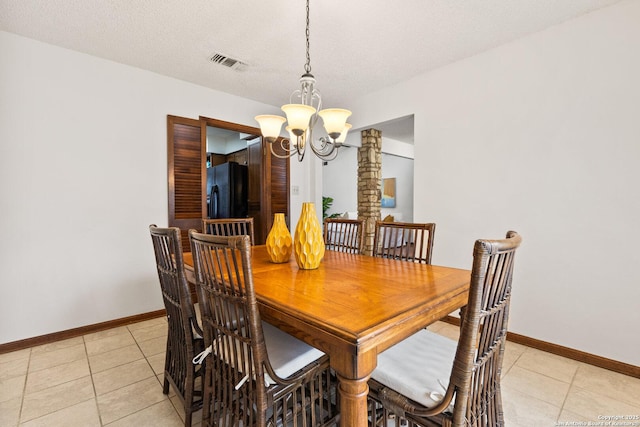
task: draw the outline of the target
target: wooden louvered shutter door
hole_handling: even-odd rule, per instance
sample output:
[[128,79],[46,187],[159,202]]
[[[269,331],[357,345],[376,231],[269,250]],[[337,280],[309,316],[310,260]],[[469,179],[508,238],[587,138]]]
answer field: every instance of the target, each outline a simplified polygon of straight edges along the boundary
[[[288,158],[282,159],[271,155],[270,149],[264,140],[258,143],[248,145],[248,158],[250,182],[249,187],[249,207],[250,215],[254,215],[256,244],[264,244],[273,222],[274,213],[284,213],[288,227],[292,230],[289,224],[289,179],[290,167]],[[287,155],[281,147],[279,141],[274,144],[274,151],[281,155]]]
[[167,116],[168,154],[168,190],[169,226],[175,226],[181,229],[183,251],[191,252],[187,231],[192,228],[202,231],[202,218],[206,216],[206,166],[205,161],[206,151],[205,126],[202,121],[174,116]]
[[266,240],[268,223],[269,223],[267,205],[263,201],[263,182],[265,182],[263,175],[263,160],[264,160],[262,143],[248,144],[247,150],[248,168],[249,168],[248,175],[249,182],[248,189],[248,211],[249,216],[254,218],[254,231],[256,244],[264,244]]
[[[260,221],[255,221],[256,244],[264,244],[273,224],[273,215],[277,213],[284,213],[289,229],[291,230],[289,223],[289,158],[283,159],[271,155],[271,150],[265,141],[248,146],[249,169],[249,176],[260,180],[256,182],[249,180],[249,212],[260,212]],[[287,154],[280,146],[280,141],[273,143],[274,151],[282,156]]]
[[[270,174],[269,178],[270,182],[270,187],[271,215],[271,219],[275,213],[285,213],[287,224],[289,228],[293,233],[290,222],[289,213],[289,169],[290,163],[289,159],[282,159],[271,155]],[[273,148],[276,153],[280,155],[285,155],[287,154],[281,147],[279,143],[275,143]]]

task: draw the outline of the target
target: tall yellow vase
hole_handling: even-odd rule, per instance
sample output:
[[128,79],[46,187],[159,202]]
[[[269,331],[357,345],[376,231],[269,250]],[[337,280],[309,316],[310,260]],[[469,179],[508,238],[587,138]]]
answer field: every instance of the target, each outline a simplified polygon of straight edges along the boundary
[[288,262],[291,256],[293,243],[291,235],[286,225],[285,218],[283,213],[275,213],[272,227],[266,239],[266,248],[271,261],[275,263],[281,263]]
[[301,214],[295,230],[294,241],[294,255],[299,268],[304,269],[314,269],[318,268],[324,255],[325,249],[322,230],[316,214],[314,203],[308,202],[304,202],[302,206]]

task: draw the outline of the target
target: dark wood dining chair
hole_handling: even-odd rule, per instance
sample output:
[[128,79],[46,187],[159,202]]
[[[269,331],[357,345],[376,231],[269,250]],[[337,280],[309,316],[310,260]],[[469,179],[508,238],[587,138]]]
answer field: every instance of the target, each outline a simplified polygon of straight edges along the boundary
[[204,342],[201,329],[197,319],[188,284],[185,276],[180,231],[178,227],[160,228],[153,224],[149,228],[154,248],[157,270],[167,318],[168,326],[164,371],[163,393],[168,395],[171,386],[181,401],[184,408],[186,427],[191,426],[192,414],[202,407],[202,392],[197,390],[196,381],[204,371],[200,366],[195,366],[192,361],[196,354],[200,353],[204,347]]
[[479,240],[475,242],[468,304],[461,311],[460,337],[457,342],[424,329],[378,355],[378,364],[369,381],[369,395],[371,416],[384,425],[391,418],[395,418],[409,427],[420,426],[492,427],[504,425],[500,382],[510,303],[515,252],[521,242],[521,237],[511,230],[503,240]]
[[363,246],[364,232],[364,220],[337,218],[325,218],[324,223],[324,235],[325,249],[335,251],[360,254]]
[[389,222],[377,221],[376,224],[374,237],[373,256],[427,264],[431,264],[432,253],[434,240],[435,227],[435,223],[417,223]]
[[203,233],[207,234],[223,236],[249,235],[252,246],[254,243],[254,217],[249,218],[232,218],[210,219],[203,219]]
[[204,386],[203,425],[277,426],[298,425],[316,426],[331,425],[337,417],[333,402],[336,393],[334,376],[330,372],[328,355],[261,320],[253,282],[250,239],[247,235],[226,237],[209,235],[190,230],[189,234],[194,262],[196,286],[201,312],[206,350],[200,359],[206,360]]

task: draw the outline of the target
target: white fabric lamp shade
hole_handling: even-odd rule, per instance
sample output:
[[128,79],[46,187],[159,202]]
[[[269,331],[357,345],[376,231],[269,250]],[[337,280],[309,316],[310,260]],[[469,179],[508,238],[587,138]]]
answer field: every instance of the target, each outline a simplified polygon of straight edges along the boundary
[[311,116],[317,111],[314,107],[302,104],[287,104],[280,107],[285,113],[287,117],[287,121],[293,133],[298,136],[305,132],[309,126]]
[[323,120],[323,124],[326,131],[333,139],[337,139],[344,130],[347,118],[351,115],[351,111],[344,109],[333,108],[321,110],[318,114]]
[[282,124],[287,120],[283,117],[274,115],[259,115],[254,118],[259,123],[262,135],[266,138],[270,138],[274,140],[279,137]]

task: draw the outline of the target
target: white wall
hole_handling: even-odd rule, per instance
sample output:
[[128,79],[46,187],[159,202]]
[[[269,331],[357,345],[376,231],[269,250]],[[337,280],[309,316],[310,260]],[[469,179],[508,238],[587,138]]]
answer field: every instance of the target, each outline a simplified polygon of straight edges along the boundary
[[296,154],[290,159],[290,185],[291,189],[290,194],[290,230],[293,236],[300,215],[303,202],[313,202],[315,205],[316,214],[320,222],[322,222],[322,162],[308,149],[302,162],[298,162]]
[[[388,214],[394,216],[394,220],[398,222],[413,222],[414,198],[414,160],[393,155],[382,153],[382,164],[381,171],[383,179],[388,178],[396,178],[396,204],[394,208],[381,208],[381,218],[385,218]],[[383,135],[383,144],[384,146],[385,140]]]
[[0,50],[2,57],[0,74],[0,344],[160,309],[162,305],[148,229],[150,223],[166,226],[168,219],[167,207],[166,114],[196,118],[200,115],[251,125],[256,114],[275,112],[275,108],[134,68],[41,43],[0,31]]
[[328,212],[330,214],[336,213],[357,212],[358,208],[357,192],[358,182],[358,147],[349,146],[340,148],[339,154],[337,158],[329,162],[322,168],[323,190],[322,196],[333,197],[334,201]]
[[640,180],[640,83],[640,1],[626,1],[581,17],[360,99],[354,107],[354,127],[415,113],[415,221],[432,220],[437,223],[433,263],[470,268],[473,242],[476,238],[499,238],[510,228],[521,233],[524,240],[516,261],[510,331],[634,365],[640,365],[640,342],[637,338],[640,316],[640,252],[636,246],[640,239],[640,198],[637,191]]
[[[414,145],[400,141],[385,137],[383,130],[382,133],[382,147],[381,152],[410,159],[414,159],[414,153],[415,149]],[[376,129],[375,125],[371,128]]]

